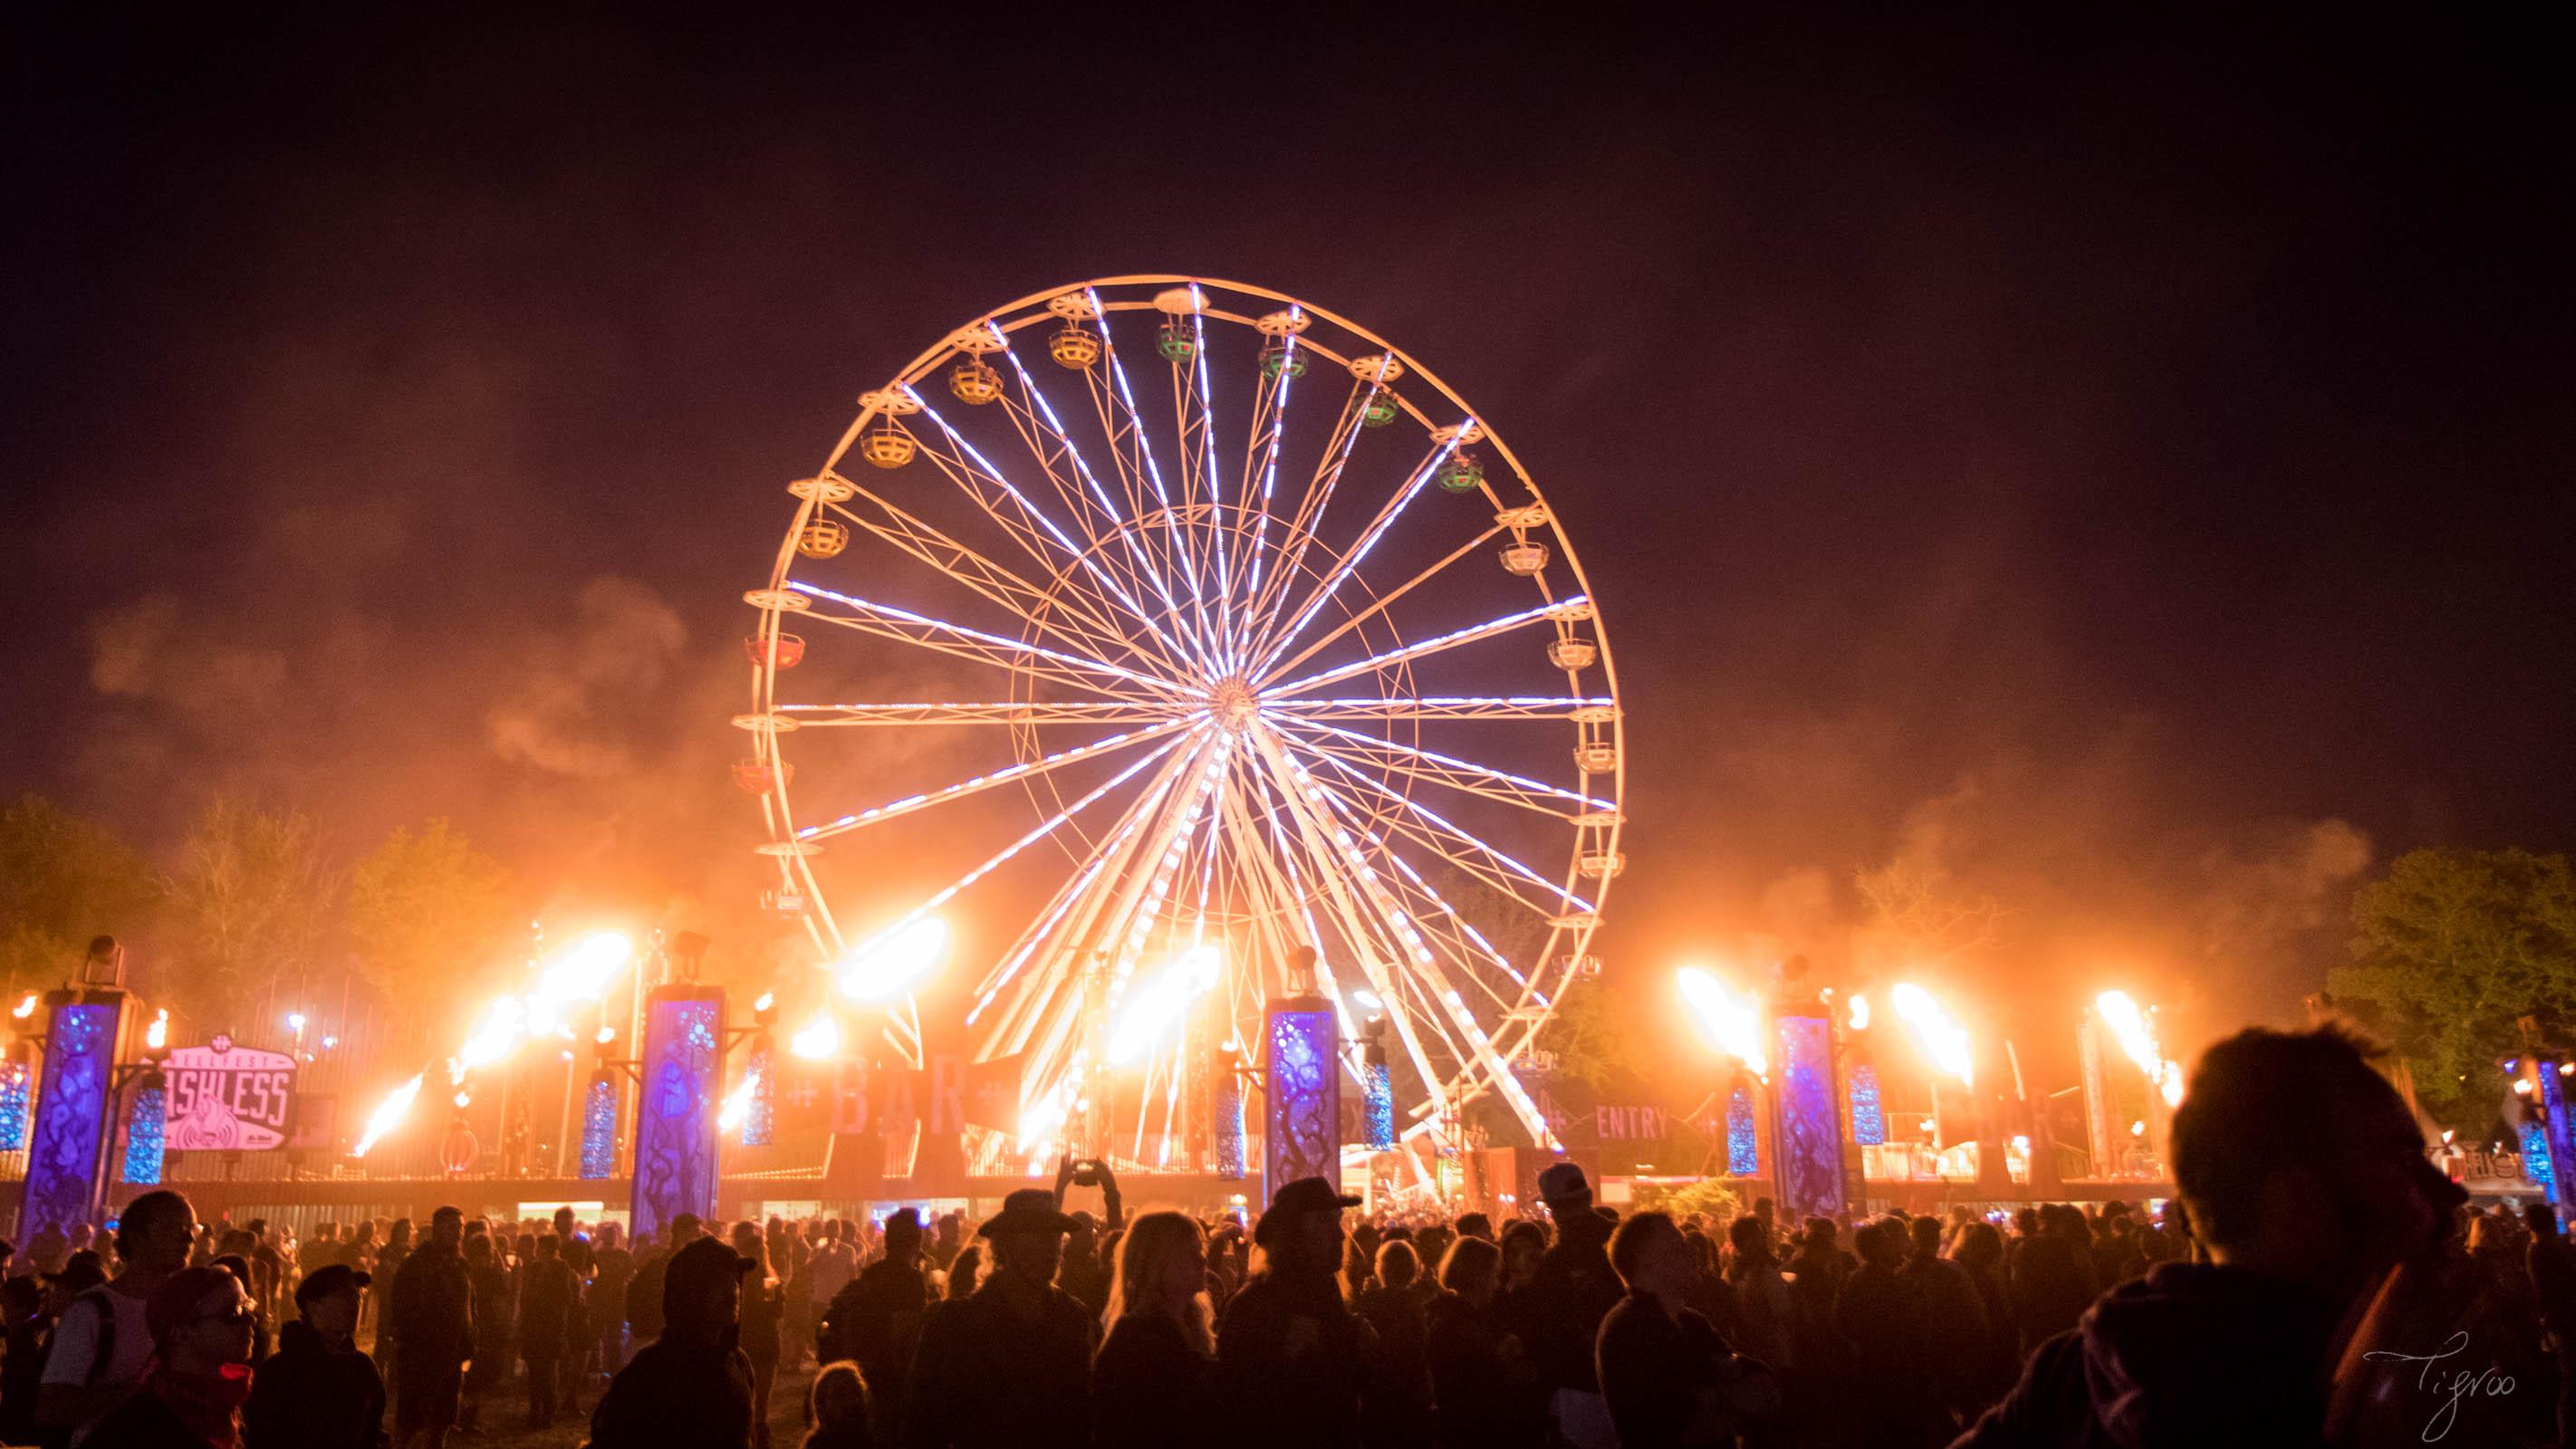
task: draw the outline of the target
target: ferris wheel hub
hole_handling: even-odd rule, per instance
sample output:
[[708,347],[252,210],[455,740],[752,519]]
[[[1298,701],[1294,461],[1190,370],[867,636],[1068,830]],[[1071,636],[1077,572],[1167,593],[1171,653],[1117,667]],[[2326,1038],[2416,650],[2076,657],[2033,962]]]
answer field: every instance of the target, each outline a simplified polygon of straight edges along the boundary
[[1208,703],[1212,717],[1222,726],[1237,733],[1247,732],[1257,717],[1258,703],[1250,683],[1240,676],[1231,676],[1217,682],[1209,692]]

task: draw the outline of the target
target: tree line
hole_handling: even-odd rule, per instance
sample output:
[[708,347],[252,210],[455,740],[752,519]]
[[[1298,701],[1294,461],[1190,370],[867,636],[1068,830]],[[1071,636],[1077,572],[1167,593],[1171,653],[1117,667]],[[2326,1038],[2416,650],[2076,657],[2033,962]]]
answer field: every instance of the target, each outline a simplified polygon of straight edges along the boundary
[[434,973],[483,963],[509,948],[526,922],[528,902],[516,874],[437,818],[397,830],[354,860],[339,854],[305,813],[217,794],[204,805],[170,858],[157,862],[107,827],[31,793],[0,810],[0,960],[11,996],[58,985],[74,973],[91,937],[111,933],[128,945],[129,985],[173,1011],[217,1029],[249,1020],[262,987],[278,981],[314,981],[346,971],[380,988],[435,979]]

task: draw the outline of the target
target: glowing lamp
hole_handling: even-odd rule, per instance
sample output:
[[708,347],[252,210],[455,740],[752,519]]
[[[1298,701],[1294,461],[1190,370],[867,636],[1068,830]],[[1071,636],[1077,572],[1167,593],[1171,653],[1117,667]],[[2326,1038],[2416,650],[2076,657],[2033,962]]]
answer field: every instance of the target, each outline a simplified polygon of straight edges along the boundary
[[788,1046],[791,1054],[803,1060],[826,1060],[838,1056],[841,1050],[840,1030],[835,1018],[827,1013],[817,1016],[791,1036]]

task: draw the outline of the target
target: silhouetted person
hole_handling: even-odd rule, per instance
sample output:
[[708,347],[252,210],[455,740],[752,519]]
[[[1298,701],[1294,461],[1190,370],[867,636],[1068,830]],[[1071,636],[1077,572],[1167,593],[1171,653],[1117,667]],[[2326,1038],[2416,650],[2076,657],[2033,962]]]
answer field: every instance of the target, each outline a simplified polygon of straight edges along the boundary
[[1410,1240],[1388,1237],[1377,1251],[1373,1284],[1354,1298],[1350,1307],[1371,1327],[1373,1340],[1364,1356],[1368,1377],[1363,1396],[1366,1413],[1363,1436],[1372,1444],[1419,1444],[1432,1435],[1431,1388],[1426,1346],[1428,1297],[1421,1282],[1420,1261]]
[[1938,1442],[1946,1436],[1933,1382],[1933,1329],[1921,1284],[1899,1276],[1908,1235],[1902,1221],[1889,1216],[1863,1225],[1855,1233],[1861,1263],[1844,1281],[1836,1309],[1836,1334],[1852,1391],[1843,1406],[1857,1442],[1885,1449],[1901,1449]]
[[561,1359],[572,1350],[579,1307],[579,1281],[561,1253],[563,1239],[551,1233],[535,1239],[533,1260],[523,1266],[518,1297],[517,1348],[527,1367],[527,1424],[534,1429],[551,1425],[557,1414]]
[[[2460,1192],[2427,1162],[2413,1117],[2352,1034],[2329,1025],[2297,1034],[2252,1028],[2216,1044],[2198,1062],[2170,1131],[2177,1186],[2209,1263],[2168,1263],[2102,1297],[2075,1330],[2041,1344],[2011,1393],[1958,1442],[1973,1449],[2034,1446],[2206,1449],[2211,1444],[2315,1445],[2323,1442],[2339,1323],[2403,1261],[2437,1247]],[[2426,1399],[2419,1419],[2400,1421],[2411,1432],[2439,1407]],[[2419,1354],[2438,1350],[2436,1341],[2391,1346]]]
[[1796,1309],[1791,1290],[1771,1252],[1770,1238],[1756,1218],[1740,1217],[1727,1230],[1734,1257],[1725,1279],[1733,1297],[1738,1349],[1759,1361],[1787,1374],[1796,1364]]
[[967,1299],[927,1320],[905,1419],[903,1443],[911,1449],[991,1449],[1020,1444],[1047,1425],[1076,1434],[1089,1418],[1090,1320],[1079,1303],[1052,1284],[1060,1264],[1063,1236],[1074,1225],[1047,1188],[1014,1191],[1005,1198],[1003,1211],[980,1229],[993,1254],[993,1270]]
[[871,1392],[857,1365],[847,1360],[823,1364],[810,1389],[809,1414],[812,1424],[800,1449],[875,1449],[882,1440],[872,1432]]
[[1911,1250],[1899,1274],[1916,1293],[1930,1329],[1927,1364],[1932,1392],[1945,1414],[1944,1439],[1974,1417],[1992,1398],[1980,1399],[1981,1375],[1990,1327],[1976,1283],[1965,1268],[1940,1256],[1942,1223],[1926,1215],[1907,1222]]
[[1557,1225],[1557,1241],[1545,1252],[1518,1324],[1548,1394],[1556,1432],[1577,1449],[1616,1449],[1615,1433],[1599,1390],[1594,1351],[1601,1320],[1626,1292],[1605,1251],[1614,1225],[1595,1210],[1589,1185],[1579,1165],[1560,1161],[1541,1172],[1537,1186]]
[[1657,1211],[1632,1215],[1614,1234],[1609,1252],[1626,1292],[1604,1317],[1596,1343],[1596,1373],[1620,1449],[1694,1449],[1698,1446],[1731,1446],[1741,1432],[1778,1414],[1783,1400],[1775,1371],[1731,1351],[1707,1319],[1686,1305],[1701,1271],[1690,1246],[1670,1217]]
[[1543,1442],[1546,1400],[1518,1342],[1509,1335],[1499,1308],[1500,1249],[1488,1238],[1461,1235],[1450,1247],[1439,1270],[1440,1292],[1426,1312],[1426,1354],[1432,1379],[1437,1443],[1444,1449],[1534,1449]]
[[335,1262],[307,1275],[293,1293],[299,1316],[281,1327],[277,1352],[260,1362],[243,1415],[244,1449],[379,1449],[386,1444],[384,1383],[374,1362],[354,1342],[364,1291],[372,1281],[369,1275]]
[[885,1256],[865,1269],[828,1304],[817,1330],[818,1355],[823,1361],[854,1360],[865,1377],[872,1425],[877,1439],[890,1444],[899,1442],[909,1383],[928,1308],[931,1287],[922,1265],[923,1231],[917,1210],[903,1207],[887,1217],[883,1229]]
[[736,1343],[741,1279],[758,1265],[722,1242],[692,1234],[662,1263],[662,1335],[638,1350],[615,1377],[592,1414],[591,1449],[748,1449],[755,1434],[752,1369]]
[[[2095,1295],[2089,1252],[2082,1252],[2074,1234],[2080,1232],[2080,1215],[2068,1206],[2050,1205],[2036,1211],[2037,1233],[2024,1237],[2011,1258],[2008,1283],[2024,1356],[2036,1351],[2039,1344],[2074,1327]],[[2072,1228],[2062,1220],[2070,1214],[2078,1220]]]
[[1338,1271],[1345,1247],[1339,1214],[1361,1200],[1342,1195],[1322,1177],[1308,1177],[1281,1186],[1254,1228],[1264,1261],[1230,1302],[1218,1332],[1219,1380],[1233,1418],[1232,1442],[1255,1449],[1349,1449],[1360,1442],[1363,1326],[1344,1304]]
[[428,1239],[406,1255],[388,1299],[385,1321],[394,1341],[395,1435],[398,1449],[440,1449],[460,1410],[464,1364],[476,1351],[474,1293],[461,1252],[463,1223],[461,1209],[443,1205],[432,1214]]
[[1120,1238],[1107,1314],[1108,1329],[1093,1366],[1091,1443],[1098,1449],[1181,1449],[1207,1443],[1212,1429],[1232,1421],[1227,1406],[1218,1397],[1212,1315],[1206,1291],[1208,1266],[1204,1234],[1196,1222],[1179,1212],[1149,1212],[1138,1218]]
[[1984,1332],[1972,1356],[1969,1409],[1972,1417],[1999,1400],[2019,1373],[2018,1331],[2013,1316],[2003,1269],[2004,1246],[2000,1232],[1990,1223],[1976,1220],[1963,1227],[1949,1249],[1949,1259],[1966,1272],[1984,1313]]
[[[2561,1232],[2557,1214],[2547,1203],[2531,1203],[2523,1209],[2531,1240],[2526,1249],[2527,1272],[2542,1322],[2555,1343],[2558,1374],[2556,1430],[2562,1445],[2576,1444],[2576,1249]],[[2568,1177],[2576,1177],[2576,1167],[2571,1167]]]

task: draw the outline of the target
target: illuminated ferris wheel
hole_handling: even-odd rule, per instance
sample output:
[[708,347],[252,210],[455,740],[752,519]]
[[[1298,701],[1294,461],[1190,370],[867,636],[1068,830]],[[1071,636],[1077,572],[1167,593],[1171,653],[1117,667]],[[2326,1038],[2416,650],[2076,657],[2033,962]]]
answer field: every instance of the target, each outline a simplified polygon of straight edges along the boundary
[[[845,989],[893,996],[888,1038],[917,1060],[922,1025],[904,979],[944,911],[1008,907],[1026,917],[963,998],[976,1058],[1020,1057],[1020,1154],[1074,1144],[1148,1166],[1169,1165],[1216,1050],[1257,1042],[1265,999],[1308,984],[1338,1005],[1346,1071],[1394,1099],[1394,1130],[1404,1137],[1454,1126],[1467,1102],[1498,1099],[1537,1143],[1553,1139],[1513,1069],[1579,977],[1621,854],[1621,714],[1607,638],[1562,525],[1512,453],[1448,385],[1360,325],[1267,289],[1177,276],[1135,276],[1052,289],[1006,305],[941,339],[874,391],[813,476],[789,485],[795,508],[765,588],[753,590],[751,749],[736,780],[760,796],[782,890]],[[989,833],[917,898],[846,920],[832,909],[858,892],[832,868],[902,839],[907,856]],[[969,772],[880,800],[854,793],[873,760],[964,761]],[[1313,981],[1288,979],[1302,947],[1314,952]]]

